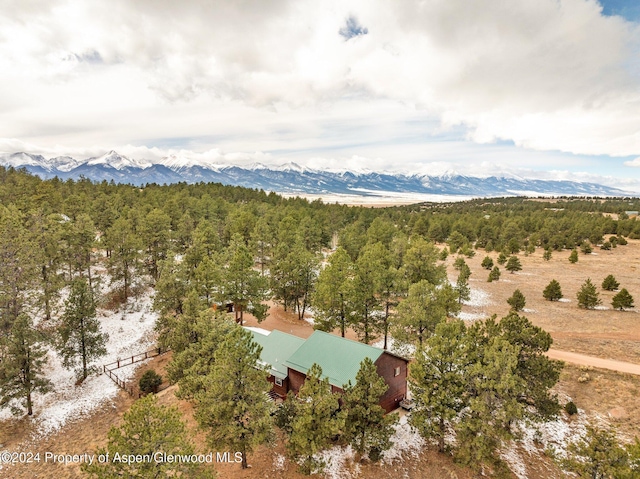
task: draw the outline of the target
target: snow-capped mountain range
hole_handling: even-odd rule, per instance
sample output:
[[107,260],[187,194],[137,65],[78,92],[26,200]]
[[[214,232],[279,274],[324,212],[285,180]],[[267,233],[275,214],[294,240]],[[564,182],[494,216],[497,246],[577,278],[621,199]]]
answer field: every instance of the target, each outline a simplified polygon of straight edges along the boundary
[[387,193],[407,193],[483,197],[526,195],[631,196],[629,192],[595,183],[573,181],[528,179],[514,176],[501,176],[479,177],[450,173],[439,175],[381,173],[370,171],[326,171],[306,168],[294,163],[288,163],[278,166],[268,166],[258,163],[248,166],[206,163],[190,158],[172,155],[157,161],[132,159],[111,151],[101,156],[80,160],[67,156],[49,158],[22,152],[0,155],[0,164],[7,167],[22,168],[43,178],[77,179],[82,177],[97,181],[111,181],[141,185],[149,183],[166,184],[181,182],[191,183],[212,182],[262,189],[282,193],[307,194],[343,194],[367,196],[378,196]]

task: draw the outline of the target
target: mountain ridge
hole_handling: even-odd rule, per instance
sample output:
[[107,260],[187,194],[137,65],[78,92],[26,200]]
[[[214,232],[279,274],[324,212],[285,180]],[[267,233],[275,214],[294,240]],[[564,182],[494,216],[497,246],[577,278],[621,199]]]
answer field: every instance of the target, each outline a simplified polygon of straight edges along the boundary
[[18,152],[0,156],[0,165],[24,169],[43,178],[77,179],[82,177],[97,181],[111,181],[141,186],[148,183],[178,183],[217,182],[230,185],[262,189],[281,193],[316,194],[344,194],[366,196],[377,196],[386,193],[407,193],[481,197],[502,196],[563,195],[576,196],[633,196],[630,192],[596,183],[564,180],[527,179],[513,175],[482,177],[449,172],[439,175],[388,173],[368,170],[357,172],[346,170],[321,170],[308,168],[292,162],[277,166],[267,166],[258,162],[249,166],[209,163],[188,157],[172,155],[157,161],[131,159],[112,150],[104,155],[80,160],[67,156],[60,156],[48,159],[40,155]]

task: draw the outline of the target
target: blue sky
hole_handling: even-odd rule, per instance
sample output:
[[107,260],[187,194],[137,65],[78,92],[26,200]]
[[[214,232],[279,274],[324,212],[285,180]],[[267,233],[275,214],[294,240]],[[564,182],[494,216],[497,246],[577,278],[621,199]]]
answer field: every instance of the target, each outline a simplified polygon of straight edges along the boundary
[[129,156],[154,160],[173,155],[214,162],[283,164],[290,161],[317,168],[440,173],[451,170],[474,174],[510,174],[530,177],[586,179],[640,189],[640,2],[612,0],[512,0],[508,2],[452,0],[328,0],[321,2],[298,0],[199,1],[167,2],[112,0],[17,1],[0,19],[0,152],[26,151],[51,157],[66,154],[82,158],[101,154],[112,149]]

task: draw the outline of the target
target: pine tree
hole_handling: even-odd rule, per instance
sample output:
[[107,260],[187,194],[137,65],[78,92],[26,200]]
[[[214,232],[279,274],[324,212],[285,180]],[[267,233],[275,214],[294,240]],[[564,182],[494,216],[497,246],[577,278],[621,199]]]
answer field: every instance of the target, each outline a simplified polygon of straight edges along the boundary
[[440,253],[436,246],[420,237],[412,237],[408,248],[404,256],[403,267],[407,279],[410,284],[416,283],[422,280],[426,280],[433,284],[441,284],[446,278],[446,270],[444,264],[437,265]]
[[583,241],[580,246],[581,252],[586,255],[587,254],[591,254],[593,249],[591,245],[588,241]]
[[507,261],[507,257],[505,253],[501,251],[498,256],[497,261],[498,264],[500,265],[504,265]]
[[522,270],[522,266],[520,261],[518,257],[516,256],[511,256],[507,262],[505,267],[509,272],[513,274],[515,271],[519,271]]
[[120,217],[113,224],[106,234],[106,246],[110,251],[110,255],[107,263],[112,283],[116,283],[122,280],[123,288],[123,300],[126,301],[130,295],[130,288],[133,280],[133,276],[138,266],[140,256],[139,252],[142,246],[139,237],[135,234],[130,220]]
[[360,365],[360,368],[356,376],[356,385],[349,384],[344,386],[344,392],[341,409],[344,414],[345,423],[344,430],[344,438],[355,450],[359,455],[367,455],[371,460],[376,460],[382,452],[388,449],[392,444],[390,438],[394,431],[393,425],[394,419],[391,415],[385,416],[385,411],[379,404],[379,400],[388,388],[384,380],[378,373],[375,365],[370,358],[365,358]]
[[638,477],[631,472],[629,461],[629,454],[619,443],[612,429],[599,429],[589,425],[585,436],[577,441],[568,444],[568,458],[560,462],[565,468],[576,473],[581,477],[598,479],[617,478],[630,478]]
[[545,288],[543,291],[543,296],[546,300],[551,301],[557,301],[563,297],[560,284],[557,280],[553,279]]
[[612,308],[621,310],[633,308],[634,304],[633,298],[628,291],[624,288],[622,288],[619,293],[612,297],[612,304]]
[[578,263],[578,254],[576,249],[573,249],[569,257],[569,262],[573,264],[575,264],[577,261]]
[[96,307],[92,292],[86,282],[80,278],[76,278],[72,283],[69,297],[65,302],[65,310],[61,318],[61,322],[58,328],[59,339],[58,344],[58,349],[62,357],[64,367],[69,368],[80,365],[78,376],[84,379],[88,376],[89,371],[88,367],[90,362],[106,354],[106,343],[109,334],[101,332],[99,322],[96,317]]
[[471,295],[471,289],[468,280],[471,274],[469,267],[465,264],[461,269],[457,279],[455,289],[458,294],[458,302],[461,303],[470,299]]
[[426,349],[418,353],[415,362],[411,364],[409,380],[416,405],[411,415],[410,422],[426,439],[437,439],[439,452],[445,452],[445,438],[448,428],[453,426],[452,422],[466,405],[466,394],[467,384],[466,369],[469,365],[468,348],[465,339],[466,328],[462,321],[456,320],[437,325],[435,335],[428,339]]
[[552,252],[551,248],[546,248],[543,254],[543,258],[545,261],[549,261],[550,260],[552,256]]
[[345,249],[340,247],[329,257],[328,264],[319,274],[315,291],[312,295],[312,305],[317,313],[315,320],[315,328],[325,331],[331,331],[336,327],[340,328],[342,338],[352,320],[352,311],[349,305],[354,274],[354,266]]
[[523,310],[526,304],[526,298],[519,289],[516,289],[510,298],[507,299],[507,303],[510,305],[512,310],[518,312]]
[[266,298],[268,283],[265,277],[253,269],[253,259],[248,249],[240,236],[236,234],[232,239],[228,252],[229,260],[223,274],[223,283],[219,296],[222,301],[229,301],[233,302],[236,321],[243,325],[243,314],[245,310],[254,315],[259,322],[265,319],[267,315],[267,306],[262,303]]
[[332,437],[338,434],[344,423],[343,419],[338,413],[339,407],[338,396],[333,394],[327,378],[322,379],[322,369],[315,363],[308,371],[305,381],[299,391],[295,417],[291,425],[291,433],[287,446],[288,452],[292,459],[299,463],[301,472],[305,474],[310,474],[315,471],[321,471],[325,464],[313,456],[328,447]]
[[33,393],[47,393],[52,385],[44,376],[44,369],[47,354],[42,345],[42,338],[40,333],[34,329],[30,318],[25,314],[20,314],[14,323],[9,334],[1,338],[0,349],[2,356],[0,363],[0,407],[10,407],[13,414],[18,414],[22,411],[18,404],[24,408],[30,417],[33,413],[33,402],[32,397]]
[[[198,479],[206,479],[215,477],[215,473],[207,466],[194,462],[156,461],[152,454],[159,453],[190,456],[196,452],[177,408],[158,405],[155,395],[148,395],[134,403],[123,416],[123,421],[120,427],[112,427],[108,434],[107,447],[96,450],[96,456],[109,454],[109,460],[103,463],[96,461],[91,464],[84,463],[81,470],[90,477],[96,479],[114,479],[122,477],[133,479],[140,479],[166,477],[186,477]],[[139,455],[143,457],[150,455],[149,460],[127,461],[126,458]]]
[[439,297],[439,292],[434,285],[424,280],[410,286],[408,296],[398,307],[398,311],[397,320],[395,326],[394,337],[398,340],[405,343],[417,345],[420,349],[428,338],[435,330],[437,324],[446,320],[446,313],[442,303]]
[[498,266],[494,266],[492,270],[490,271],[487,282],[498,281],[499,279],[501,274]]
[[613,275],[609,274],[603,281],[601,286],[604,290],[611,291],[617,290],[619,286],[619,282],[617,281]]
[[204,382],[204,389],[195,394],[195,417],[202,428],[206,430],[209,445],[213,448],[224,448],[242,453],[242,469],[247,468],[247,454],[252,452],[255,447],[270,440],[273,431],[271,418],[272,404],[267,394],[271,388],[271,384],[267,381],[268,372],[259,366],[261,347],[253,341],[251,333],[237,326],[226,336],[215,353],[213,367]]
[[594,309],[596,306],[601,304],[601,301],[595,287],[589,277],[581,287],[581,288],[577,294],[578,306],[585,309]]
[[492,259],[490,256],[486,256],[483,260],[481,264],[481,266],[485,269],[490,270],[492,269],[494,264]]

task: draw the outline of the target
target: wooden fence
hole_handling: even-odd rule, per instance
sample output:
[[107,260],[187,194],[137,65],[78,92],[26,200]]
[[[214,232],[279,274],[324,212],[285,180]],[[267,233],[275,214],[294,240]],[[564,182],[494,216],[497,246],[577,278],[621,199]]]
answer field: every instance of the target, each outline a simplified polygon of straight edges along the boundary
[[[140,397],[141,393],[135,388],[133,384],[129,384],[112,371],[130,365],[164,354],[170,349],[156,348],[150,350],[127,357],[105,365],[103,365],[103,372],[119,387],[133,397]],[[165,389],[167,386],[159,388],[159,390]]]

